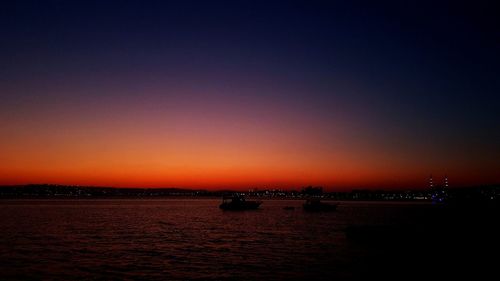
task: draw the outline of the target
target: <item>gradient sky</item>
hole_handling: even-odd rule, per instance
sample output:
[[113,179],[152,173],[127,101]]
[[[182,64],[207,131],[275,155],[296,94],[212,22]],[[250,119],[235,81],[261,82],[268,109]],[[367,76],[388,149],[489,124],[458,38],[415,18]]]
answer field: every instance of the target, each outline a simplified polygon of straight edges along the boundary
[[429,173],[438,181],[447,174],[452,186],[498,183],[500,178],[500,22],[495,5],[471,0],[467,3],[412,1],[275,1],[3,1],[0,6],[0,184],[50,183],[119,186],[214,188],[280,187],[294,188],[306,185],[323,185],[328,191],[354,188],[425,187]]

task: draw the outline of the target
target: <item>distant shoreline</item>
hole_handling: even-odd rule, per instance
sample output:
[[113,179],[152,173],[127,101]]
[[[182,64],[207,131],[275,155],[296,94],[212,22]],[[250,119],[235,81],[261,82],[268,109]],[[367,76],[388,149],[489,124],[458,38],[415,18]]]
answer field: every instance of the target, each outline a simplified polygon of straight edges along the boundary
[[299,191],[293,190],[289,191],[278,189],[241,191],[231,190],[221,190],[215,191],[174,188],[127,188],[93,187],[73,186],[42,184],[33,184],[21,186],[0,186],[0,200],[17,199],[46,199],[50,200],[59,199],[183,199],[218,199],[225,195],[238,193],[247,197],[263,200],[304,200],[311,197],[317,197],[323,200],[344,201],[379,201],[386,202],[390,201],[405,202],[425,202],[448,200],[480,202],[479,201],[500,201],[500,185],[495,185],[461,188],[446,188],[440,187],[421,190],[355,190],[348,192],[324,192],[322,187],[304,187]]

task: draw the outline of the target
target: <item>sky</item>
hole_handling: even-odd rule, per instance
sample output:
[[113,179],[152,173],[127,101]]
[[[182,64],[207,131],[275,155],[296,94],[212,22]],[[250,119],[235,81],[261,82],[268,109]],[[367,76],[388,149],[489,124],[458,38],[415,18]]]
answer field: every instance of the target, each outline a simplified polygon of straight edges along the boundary
[[130,187],[237,188],[294,188],[311,185],[333,190],[360,188],[425,188],[430,174],[438,183],[447,175],[451,186],[500,183],[500,20],[495,2],[425,1],[28,1],[2,1],[0,8],[0,185],[48,183]]

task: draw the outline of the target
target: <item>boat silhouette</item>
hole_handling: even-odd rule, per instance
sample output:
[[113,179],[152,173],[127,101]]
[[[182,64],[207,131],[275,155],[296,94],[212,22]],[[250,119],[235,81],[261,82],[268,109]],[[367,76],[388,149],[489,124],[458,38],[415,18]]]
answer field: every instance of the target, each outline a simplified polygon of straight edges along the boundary
[[222,202],[219,206],[220,209],[227,210],[248,210],[257,209],[262,203],[262,201],[245,200],[244,196],[238,195],[233,195],[231,196],[223,196]]
[[338,204],[334,203],[327,203],[321,202],[320,198],[311,198],[306,200],[306,201],[303,205],[303,209],[306,211],[316,212],[323,211],[335,211],[337,208]]

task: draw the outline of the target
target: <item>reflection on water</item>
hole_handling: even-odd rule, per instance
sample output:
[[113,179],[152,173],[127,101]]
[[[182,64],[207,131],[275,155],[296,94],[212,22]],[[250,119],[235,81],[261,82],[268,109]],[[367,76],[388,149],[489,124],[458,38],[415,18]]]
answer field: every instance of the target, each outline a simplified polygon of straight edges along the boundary
[[[428,204],[343,202],[335,212],[321,213],[302,212],[301,201],[265,201],[260,210],[237,212],[224,212],[218,208],[219,200],[176,200],[149,200],[0,200],[0,279],[141,279],[174,280],[196,279],[229,280],[272,280],[295,279],[346,280],[378,275],[388,277],[392,273],[411,272],[423,276],[441,258],[471,265],[478,260],[477,255],[483,254],[485,243],[495,243],[493,228],[483,228],[497,223],[483,220],[476,225],[477,231],[457,217]],[[483,241],[469,241],[478,237],[477,232],[491,231],[481,236]],[[459,224],[468,236],[456,233]],[[495,251],[497,244],[490,244],[488,249]],[[479,259],[484,265],[489,259]],[[285,205],[296,208],[284,210]]]

